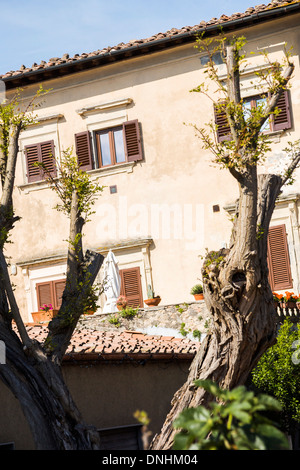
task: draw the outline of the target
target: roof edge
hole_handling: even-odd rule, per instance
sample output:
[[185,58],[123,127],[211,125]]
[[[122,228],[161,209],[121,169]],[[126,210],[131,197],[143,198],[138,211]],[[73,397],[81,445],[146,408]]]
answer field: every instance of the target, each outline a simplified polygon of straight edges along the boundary
[[204,32],[211,37],[221,30],[225,32],[232,31],[250,25],[254,25],[262,22],[269,21],[275,18],[290,15],[300,10],[300,2],[296,2],[277,7],[271,7],[263,11],[256,12],[227,21],[211,24],[206,23],[206,25],[195,30],[168,36],[166,37],[128,47],[120,50],[111,50],[109,52],[82,58],[65,63],[50,66],[22,73],[14,73],[14,75],[2,78],[5,84],[7,89],[11,89],[51,79],[76,73],[81,71],[90,69],[139,56],[144,55],[171,48],[187,43],[195,41],[195,37],[200,33]]

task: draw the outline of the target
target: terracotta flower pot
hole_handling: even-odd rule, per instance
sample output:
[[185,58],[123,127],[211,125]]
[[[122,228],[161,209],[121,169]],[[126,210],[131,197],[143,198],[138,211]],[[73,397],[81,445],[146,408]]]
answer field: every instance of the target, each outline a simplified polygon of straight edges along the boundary
[[148,299],[145,299],[144,302],[146,305],[151,306],[156,306],[161,302],[161,298],[159,296],[157,297],[152,298]]
[[293,308],[291,309],[296,308],[296,302],[288,301],[287,304],[287,308]]
[[32,312],[32,316],[34,323],[45,322],[49,321],[58,313],[58,309],[52,309],[48,311],[46,311],[42,310],[37,312]]
[[127,303],[123,303],[125,304],[117,304],[117,307],[119,311],[120,311],[126,308],[127,307]]
[[204,298],[204,294],[203,293],[201,294],[194,294],[194,297],[196,301],[201,300],[205,299]]

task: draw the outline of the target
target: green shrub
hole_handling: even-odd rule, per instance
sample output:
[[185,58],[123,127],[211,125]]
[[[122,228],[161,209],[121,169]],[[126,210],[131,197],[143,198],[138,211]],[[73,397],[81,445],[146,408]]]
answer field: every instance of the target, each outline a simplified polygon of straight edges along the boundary
[[272,395],[281,403],[282,409],[282,424],[288,432],[295,423],[300,421],[300,380],[299,347],[297,351],[297,343],[300,339],[300,324],[295,325],[287,318],[281,326],[278,333],[276,344],[267,350],[258,363],[256,367],[252,372],[252,380],[254,385],[258,390]]
[[219,401],[212,401],[207,408],[201,406],[184,410],[174,422],[174,427],[181,430],[175,436],[173,450],[281,450],[288,449],[288,442],[285,436],[270,419],[265,416],[264,412],[279,412],[281,407],[278,401],[273,397],[262,394],[256,396],[253,391],[248,391],[244,385],[230,391],[221,389],[215,383],[208,381],[195,381],[196,386],[202,387],[214,396]]

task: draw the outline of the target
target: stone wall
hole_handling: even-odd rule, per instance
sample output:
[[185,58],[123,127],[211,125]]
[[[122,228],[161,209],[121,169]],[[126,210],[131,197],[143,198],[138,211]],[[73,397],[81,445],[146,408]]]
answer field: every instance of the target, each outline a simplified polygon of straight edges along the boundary
[[[200,331],[202,338],[206,333],[209,322],[208,319],[208,313],[204,301],[198,301],[196,302],[157,306],[139,309],[134,317],[127,319],[121,317],[120,312],[111,315],[94,313],[94,315],[89,315],[82,317],[79,321],[78,327],[91,328],[104,331],[139,331],[144,333],[180,337],[188,337],[192,339],[199,339],[195,332]],[[116,318],[119,324],[115,325],[110,322],[111,318]]]
[[[209,325],[209,315],[204,301],[197,301],[197,302],[163,305],[138,309],[136,315],[129,319],[123,318],[119,312],[112,314],[97,314],[82,316],[79,321],[78,328],[82,327],[95,329],[101,331],[137,331],[149,334],[153,334],[178,337],[178,338],[187,337],[191,339],[203,339]],[[300,311],[296,309],[278,309],[277,308],[278,323],[282,323],[288,316],[292,321],[299,322]],[[118,323],[114,324],[110,322],[114,317]],[[195,334],[197,331],[201,333],[201,338]]]

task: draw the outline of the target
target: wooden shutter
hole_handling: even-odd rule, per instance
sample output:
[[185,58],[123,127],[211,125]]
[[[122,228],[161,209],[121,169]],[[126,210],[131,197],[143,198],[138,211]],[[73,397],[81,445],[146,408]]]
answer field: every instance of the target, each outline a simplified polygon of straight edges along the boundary
[[65,280],[56,280],[58,281],[53,281],[53,298],[54,296],[53,303],[55,305],[53,305],[55,309],[59,309],[61,305],[62,301],[62,296],[65,288],[66,282]]
[[214,107],[215,125],[216,123],[217,129],[216,131],[217,135],[217,142],[221,142],[225,140],[230,140],[231,136],[231,132],[229,124],[227,118],[226,114],[225,109],[223,110],[218,107],[219,108]]
[[80,167],[83,171],[91,170],[93,166],[92,163],[91,140],[90,132],[88,131],[87,131],[75,134],[76,153]]
[[[46,169],[47,169],[52,176],[56,176],[56,168],[54,156],[54,141],[52,140],[53,141],[44,142],[40,144],[39,143],[40,149],[40,161],[44,164]],[[44,174],[43,169],[40,173]]]
[[123,124],[123,130],[125,146],[125,150],[127,161],[131,162],[136,161],[142,160],[143,157],[142,154],[141,138],[138,120],[134,120],[132,121],[128,121]]
[[275,131],[287,129],[291,128],[291,117],[288,92],[286,89],[281,95],[281,96],[277,104],[277,108],[281,111],[278,115],[274,117],[273,126],[273,130]]
[[128,301],[128,305],[132,307],[143,307],[143,300],[141,284],[141,278],[139,266],[134,268],[120,270],[121,282],[121,295],[125,295]]
[[61,305],[62,299],[62,295],[65,289],[66,279],[61,279],[63,280],[50,281],[36,284],[38,307],[39,311],[44,304],[48,305],[51,304],[54,309],[59,309]]
[[268,239],[268,256],[269,278],[270,286],[273,291],[288,289],[293,287],[290,264],[285,224],[269,228]]
[[36,284],[37,297],[38,303],[38,310],[41,310],[41,308],[44,304],[48,305],[50,304],[53,306],[52,284],[51,282],[50,282],[42,282],[44,283],[40,283]]
[[52,176],[56,176],[56,168],[54,156],[54,141],[52,140],[25,147],[25,151],[27,168],[27,172],[28,182],[41,181],[44,177],[44,171],[38,166],[34,166],[35,162],[43,163]]
[[39,154],[38,145],[31,145],[25,147],[25,151],[27,170],[27,174],[28,182],[30,182],[39,181],[41,178],[40,173],[40,169],[38,166],[34,166],[34,163],[39,162]]

